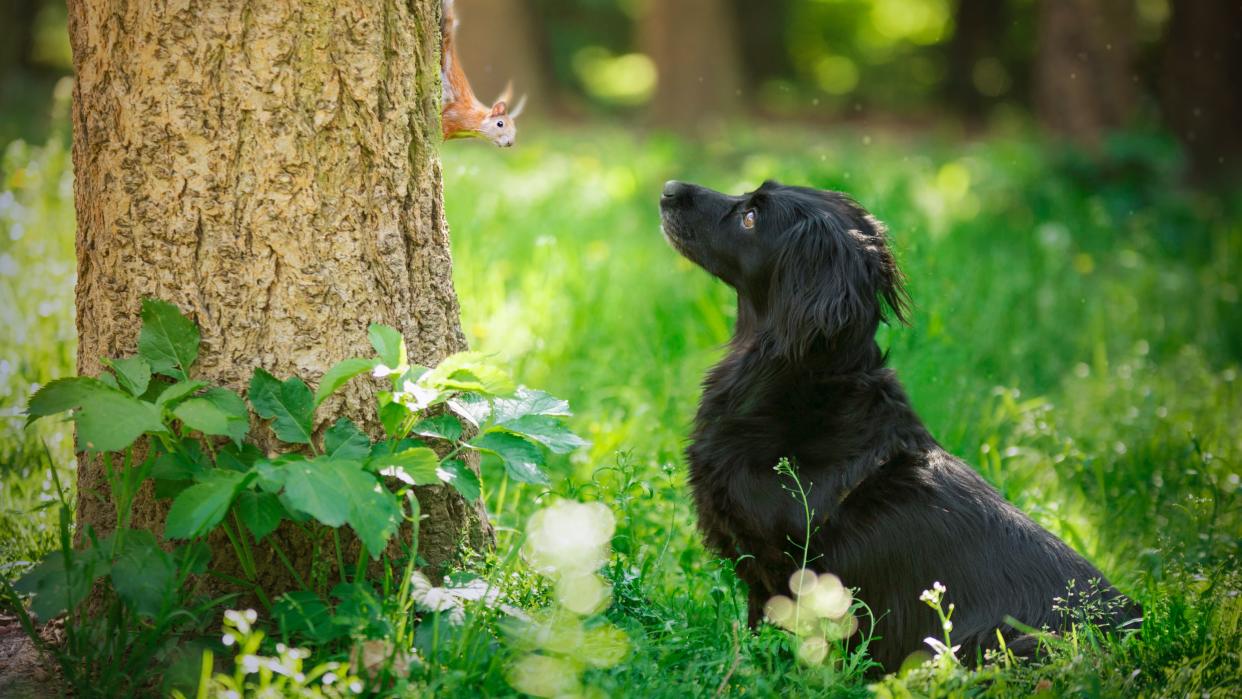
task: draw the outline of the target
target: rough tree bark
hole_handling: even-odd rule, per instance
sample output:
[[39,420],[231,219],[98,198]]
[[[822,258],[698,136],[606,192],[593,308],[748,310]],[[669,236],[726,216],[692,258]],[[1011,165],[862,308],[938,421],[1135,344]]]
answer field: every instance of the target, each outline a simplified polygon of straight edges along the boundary
[[679,0],[663,2],[647,2],[639,24],[641,49],[656,63],[658,74],[656,93],[650,106],[650,116],[655,123],[691,133],[699,132],[704,124],[722,119],[735,109],[739,101],[740,76],[737,35],[732,8],[723,0]]
[[[201,325],[202,349],[195,374],[243,393],[255,365],[282,377],[296,374],[313,383],[340,358],[370,355],[365,329],[371,321],[392,324],[407,336],[412,361],[429,364],[465,347],[454,290],[436,144],[439,140],[439,0],[287,0],[147,3],[121,0],[70,0],[69,28],[76,72],[73,147],[77,217],[79,373],[96,374],[102,358],[135,353],[141,298],[152,295],[175,303]],[[433,567],[451,558],[462,541],[483,545],[491,535],[482,513],[446,487],[419,492],[424,515],[419,552]],[[113,510],[99,462],[80,463],[78,523],[105,532],[112,528]],[[320,414],[349,417],[378,436],[369,382],[355,381]],[[135,524],[159,532],[162,508],[146,491],[135,505]],[[260,583],[274,591],[292,584],[275,560],[260,560]],[[299,566],[310,567],[308,543],[281,531]]]
[[549,60],[545,53],[546,41],[539,30],[535,13],[528,0],[458,0],[455,7],[461,24],[457,37],[458,51],[476,94],[489,105],[499,95],[509,81],[513,82],[515,103],[523,94],[527,99],[524,115],[539,115],[549,111],[552,98],[549,87]]
[[1236,87],[1236,72],[1242,61],[1242,4],[1236,0],[1175,0],[1164,40],[1163,73],[1161,84],[1161,107],[1167,121],[1189,151],[1193,175],[1200,180],[1222,175],[1242,173],[1242,93]]
[[1135,10],[1133,0],[1041,0],[1038,11],[1037,42],[1038,46],[1035,69],[1035,104],[1040,121],[1050,130],[1085,145],[1096,146],[1105,132],[1123,126],[1129,121],[1135,105],[1137,80],[1133,70]]

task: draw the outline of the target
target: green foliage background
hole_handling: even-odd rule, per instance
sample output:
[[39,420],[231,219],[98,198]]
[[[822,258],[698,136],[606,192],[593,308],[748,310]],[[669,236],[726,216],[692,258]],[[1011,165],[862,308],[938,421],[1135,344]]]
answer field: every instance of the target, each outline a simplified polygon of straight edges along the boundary
[[[553,492],[606,502],[618,516],[612,618],[632,639],[633,653],[615,669],[590,671],[587,681],[609,694],[640,686],[644,694],[708,695],[725,679],[749,692],[824,691],[824,677],[798,668],[769,633],[734,639],[741,595],[726,567],[704,551],[692,526],[681,454],[704,370],[720,356],[734,317],[731,292],[676,255],[660,237],[656,202],[664,179],[686,179],[737,193],[769,178],[848,191],[888,224],[915,303],[912,327],[881,328],[881,340],[922,415],[947,448],[972,463],[1011,500],[1089,557],[1150,611],[1144,638],[1094,662],[1071,654],[1050,665],[991,679],[990,691],[1027,692],[1042,678],[1060,692],[1106,695],[1145,688],[1172,694],[1238,688],[1238,556],[1242,401],[1238,377],[1242,346],[1242,201],[1237,192],[1204,195],[1178,185],[1178,151],[1163,137],[1131,133],[1110,139],[1097,163],[1021,132],[970,143],[858,130],[808,131],[741,125],[710,145],[601,127],[525,133],[520,147],[505,152],[477,142],[444,147],[445,195],[464,325],[473,348],[499,356],[519,381],[568,398],[574,409],[573,427],[594,446],[552,462]],[[0,574],[14,575],[55,545],[51,469],[73,482],[71,435],[54,423],[23,430],[22,406],[34,387],[73,372],[73,216],[68,148],[61,129],[44,146],[11,141],[0,164],[0,482]],[[501,533],[501,552],[509,551],[543,491],[491,473],[483,494]],[[507,691],[499,670],[462,661],[439,680],[438,692]],[[909,679],[929,692],[978,679]],[[857,676],[832,691],[863,692]]]

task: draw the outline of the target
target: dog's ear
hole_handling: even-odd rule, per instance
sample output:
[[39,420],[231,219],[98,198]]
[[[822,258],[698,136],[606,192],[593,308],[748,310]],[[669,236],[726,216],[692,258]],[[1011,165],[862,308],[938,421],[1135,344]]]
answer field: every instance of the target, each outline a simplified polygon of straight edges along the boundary
[[871,340],[879,322],[885,320],[888,308],[899,321],[905,322],[907,299],[901,275],[886,241],[883,224],[863,212],[847,219],[828,213],[817,213],[799,222],[786,234],[773,269],[768,299],[767,333],[776,352],[796,359],[802,357],[818,339],[832,346]]

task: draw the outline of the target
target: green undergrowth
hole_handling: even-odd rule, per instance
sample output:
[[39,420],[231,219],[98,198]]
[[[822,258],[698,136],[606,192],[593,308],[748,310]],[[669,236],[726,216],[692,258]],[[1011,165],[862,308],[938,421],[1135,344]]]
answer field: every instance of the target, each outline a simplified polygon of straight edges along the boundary
[[[820,132],[740,125],[709,145],[595,125],[578,129],[529,127],[514,150],[467,142],[444,145],[445,200],[464,327],[472,347],[511,371],[515,380],[565,398],[574,409],[568,424],[591,445],[548,460],[549,486],[508,480],[501,470],[483,474],[482,496],[498,532],[498,551],[464,563],[494,588],[456,624],[428,625],[414,641],[417,659],[408,675],[369,687],[395,694],[450,696],[575,693],[590,696],[1119,696],[1228,696],[1242,691],[1239,581],[1242,317],[1242,199],[1237,192],[1204,193],[1180,186],[1178,151],[1163,137],[1140,133],[1115,136],[1093,160],[1022,134],[969,142],[859,130]],[[879,338],[919,411],[946,448],[970,462],[1011,500],[1087,556],[1146,609],[1142,634],[1121,638],[1086,629],[1047,641],[1039,662],[995,664],[977,671],[937,662],[876,683],[857,662],[800,662],[791,635],[769,625],[755,635],[745,630],[745,593],[727,564],[704,550],[694,529],[682,455],[703,373],[721,354],[734,318],[732,292],[671,252],[659,233],[657,203],[661,182],[675,177],[738,193],[769,179],[848,191],[887,224],[915,304],[910,327],[883,327]],[[36,387],[73,372],[72,207],[67,146],[55,138],[46,145],[11,144],[5,149],[0,197],[0,411],[0,565],[11,579],[58,545],[56,481],[73,482],[72,434],[54,422],[23,429],[25,402]],[[558,516],[610,534],[599,562],[580,582],[535,563],[528,542]],[[238,645],[214,648],[214,670],[228,674],[243,641],[277,665],[363,662],[363,645],[306,643],[311,657],[281,659],[262,614],[252,628],[231,627]],[[530,615],[546,632],[533,636],[514,630],[507,608]],[[611,588],[606,607],[589,606],[591,578]],[[604,510],[565,510],[568,502],[600,503]]]

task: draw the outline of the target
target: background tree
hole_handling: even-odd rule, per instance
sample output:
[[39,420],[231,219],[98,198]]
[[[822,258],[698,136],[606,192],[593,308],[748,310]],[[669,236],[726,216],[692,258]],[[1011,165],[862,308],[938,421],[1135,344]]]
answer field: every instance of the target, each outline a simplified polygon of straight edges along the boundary
[[42,0],[6,0],[0,7],[0,78],[15,69],[29,67],[33,46],[35,21],[42,6]]
[[[291,0],[254,4],[230,0],[205,5],[173,6],[112,0],[79,0],[70,4],[69,27],[76,74],[73,120],[78,269],[77,314],[79,374],[97,374],[104,359],[134,352],[142,297],[161,297],[190,313],[202,329],[202,348],[197,374],[243,393],[255,365],[282,377],[294,374],[313,380],[342,358],[369,355],[365,330],[372,321],[392,325],[407,335],[412,361],[428,364],[464,347],[451,273],[438,158],[439,0],[419,0],[393,5],[374,0]],[[419,552],[433,566],[448,560],[462,540],[481,545],[489,534],[483,515],[448,487],[419,492],[424,515]],[[114,516],[100,462],[84,461],[79,467],[78,525],[106,533]],[[353,382],[323,413],[347,417],[377,434],[367,382]],[[135,505],[135,527],[159,530],[161,505],[146,491]],[[290,586],[276,560],[259,560],[259,582],[272,593]],[[309,543],[285,529],[277,533],[298,566],[310,566]]]
[[1129,121],[1135,105],[1137,80],[1133,73],[1134,29],[1135,21],[1133,0],[1043,0],[1038,7],[1035,73],[1035,106],[1039,120],[1050,130],[1087,145],[1097,144],[1105,131],[1121,127]]
[[790,20],[791,0],[771,0],[761,3],[756,3],[749,0],[732,0],[731,5],[736,21],[741,68],[745,84],[744,89],[748,105],[751,97],[769,80],[786,78],[794,72],[789,55],[787,29]]
[[960,0],[954,14],[952,38],[946,46],[947,68],[944,85],[944,94],[948,102],[965,116],[975,119],[983,117],[989,97],[980,90],[978,74],[988,68],[981,61],[997,61],[1002,51],[1010,9],[1007,3],[1000,0]]
[[639,42],[641,50],[652,58],[658,69],[658,84],[649,109],[655,123],[689,131],[706,122],[718,120],[736,108],[740,83],[739,58],[733,12],[725,0],[680,0],[676,2],[648,2],[639,21]]
[[455,6],[461,23],[458,34],[458,51],[476,94],[489,105],[511,80],[514,86],[516,100],[525,95],[527,99],[525,114],[536,114],[550,110],[552,95],[549,89],[547,44],[533,7],[528,0],[459,0]]
[[1161,107],[1168,124],[1187,148],[1195,176],[1206,177],[1226,171],[1242,172],[1242,97],[1236,85],[1236,73],[1242,62],[1242,4],[1233,0],[1174,0],[1165,34],[1162,78],[1160,82]]

